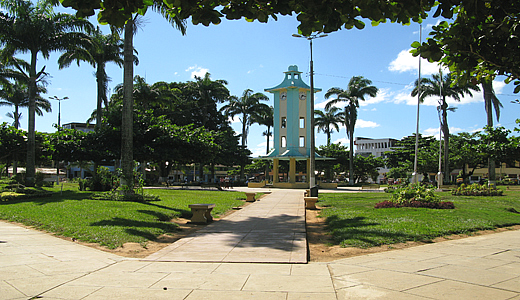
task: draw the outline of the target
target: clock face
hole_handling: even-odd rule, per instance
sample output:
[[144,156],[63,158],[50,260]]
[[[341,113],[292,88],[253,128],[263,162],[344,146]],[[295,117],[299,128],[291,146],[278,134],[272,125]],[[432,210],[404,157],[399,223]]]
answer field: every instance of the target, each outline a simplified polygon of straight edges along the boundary
[[306,92],[300,92],[299,98],[301,99],[299,100],[306,100],[307,96]]
[[280,99],[282,100],[286,100],[287,98],[287,93],[286,91],[282,91],[280,94]]

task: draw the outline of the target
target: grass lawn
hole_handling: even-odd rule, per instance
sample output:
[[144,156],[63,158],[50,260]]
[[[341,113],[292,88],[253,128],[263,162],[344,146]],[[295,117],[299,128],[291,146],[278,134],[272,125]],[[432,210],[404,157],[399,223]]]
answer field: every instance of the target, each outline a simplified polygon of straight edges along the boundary
[[398,208],[392,208],[374,209],[374,204],[390,199],[390,194],[378,193],[321,194],[317,205],[326,208],[322,210],[320,215],[327,218],[327,230],[332,235],[334,243],[344,246],[350,246],[366,248],[386,244],[390,244],[409,241],[429,241],[436,237],[454,234],[467,234],[479,230],[492,229],[520,224],[520,214],[508,211],[511,207],[520,212],[520,191],[506,191],[504,196],[488,197],[478,197],[452,196],[450,192],[439,193],[443,201],[453,201],[456,209]]
[[75,238],[82,241],[98,243],[109,248],[115,248],[127,242],[135,242],[144,244],[149,240],[153,240],[160,235],[174,232],[178,230],[178,226],[168,221],[179,216],[191,217],[191,212],[187,205],[195,203],[212,203],[217,204],[212,213],[214,217],[229,211],[234,207],[243,205],[243,201],[237,200],[245,197],[244,193],[234,192],[207,191],[151,190],[145,190],[145,193],[158,195],[161,200],[144,203],[116,201],[90,200],[91,192],[79,192],[77,184],[65,184],[62,193],[60,193],[61,186],[47,189],[58,192],[51,197],[0,202],[0,219],[18,222],[61,235]]

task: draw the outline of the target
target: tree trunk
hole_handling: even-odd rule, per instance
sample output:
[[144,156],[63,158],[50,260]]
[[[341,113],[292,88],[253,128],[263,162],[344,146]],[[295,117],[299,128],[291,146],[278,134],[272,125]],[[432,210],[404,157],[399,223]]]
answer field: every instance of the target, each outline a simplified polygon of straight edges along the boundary
[[96,129],[98,129],[101,127],[102,119],[102,107],[104,88],[104,81],[103,79],[104,75],[104,71],[101,64],[98,64],[97,67],[96,75],[97,89],[97,101],[96,122]]
[[[487,126],[493,127],[493,123],[492,102],[492,82],[483,82],[482,85],[483,89],[485,106],[487,118]],[[488,185],[494,185],[496,181],[496,167],[495,162],[492,158],[488,158]]]
[[446,183],[450,181],[449,157],[449,129],[447,121],[447,110],[448,106],[443,97],[443,102],[441,107],[442,111],[442,126],[444,137],[444,173],[444,180]]
[[[13,153],[13,170],[12,174],[13,176],[17,175],[18,159],[18,152],[14,152],[16,153]],[[19,109],[18,105],[15,105],[15,122],[14,126],[17,130],[19,127]]]
[[133,170],[134,166],[133,161],[133,99],[132,95],[133,89],[133,19],[129,19],[125,26],[124,55],[124,76],[123,80],[124,90],[121,133],[122,137],[121,160],[122,171],[121,186],[126,186],[127,188],[125,192],[132,193],[133,191]]
[[28,122],[27,147],[26,172],[26,185],[31,187],[35,185],[35,141],[35,111],[36,105],[35,101],[36,93],[36,75],[37,52],[31,50],[31,64],[29,72],[29,76],[30,76],[28,84],[29,94]]
[[350,137],[350,144],[349,163],[349,185],[354,185],[354,140],[353,136],[354,132],[354,126],[350,126],[352,127],[349,130],[350,134],[349,139]]

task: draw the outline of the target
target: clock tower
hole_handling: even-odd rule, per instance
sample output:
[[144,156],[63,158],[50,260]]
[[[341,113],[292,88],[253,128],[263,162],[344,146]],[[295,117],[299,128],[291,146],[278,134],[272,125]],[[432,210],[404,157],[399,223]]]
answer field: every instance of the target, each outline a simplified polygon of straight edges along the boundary
[[[289,183],[296,184],[296,179],[295,172],[296,160],[307,160],[307,169],[309,169],[310,148],[311,124],[310,95],[310,86],[303,82],[301,77],[301,73],[296,65],[291,65],[284,74],[284,81],[275,87],[264,89],[274,95],[274,128],[273,132],[274,148],[265,158],[274,159],[274,176],[273,180],[275,184],[279,181],[278,174],[278,168],[279,160],[289,160]],[[314,88],[315,93],[322,90],[318,88]]]

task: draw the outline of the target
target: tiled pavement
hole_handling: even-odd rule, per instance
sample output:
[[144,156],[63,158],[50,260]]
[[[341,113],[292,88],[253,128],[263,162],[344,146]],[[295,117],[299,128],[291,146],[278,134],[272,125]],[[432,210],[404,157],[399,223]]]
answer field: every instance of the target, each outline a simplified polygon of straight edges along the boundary
[[266,195],[260,200],[236,212],[217,222],[210,224],[203,229],[188,237],[180,240],[146,258],[147,260],[168,261],[217,262],[277,263],[307,263],[307,251],[305,221],[305,209],[303,203],[302,190],[277,190],[276,192]]
[[[279,299],[495,299],[520,299],[520,231],[510,231],[426,245],[410,248],[343,259],[332,262],[300,264],[284,263],[165,262],[124,258],[53,237],[47,234],[0,221],[0,299],[31,299],[35,297],[46,299]],[[261,251],[250,254],[257,256]]]

